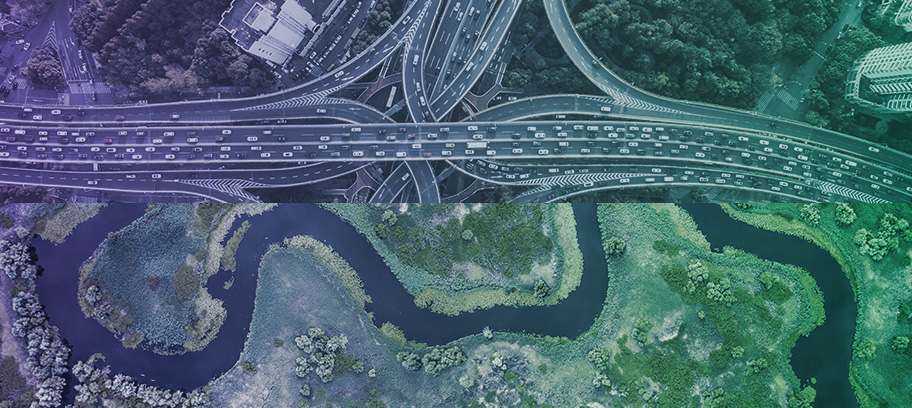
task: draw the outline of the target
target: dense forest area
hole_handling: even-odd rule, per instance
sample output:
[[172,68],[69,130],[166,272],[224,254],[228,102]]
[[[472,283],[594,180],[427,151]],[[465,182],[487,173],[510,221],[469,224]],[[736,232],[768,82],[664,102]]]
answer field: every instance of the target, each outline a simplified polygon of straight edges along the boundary
[[515,19],[509,38],[509,43],[520,50],[521,60],[517,59],[512,60],[504,75],[502,83],[505,87],[528,88],[534,93],[599,93],[598,89],[570,62],[551,30],[542,0],[525,1],[523,8]]
[[99,2],[86,2],[74,12],[71,27],[79,40],[91,51],[97,53],[99,62],[103,65],[109,82],[126,85],[119,96],[126,99],[143,99],[149,97],[164,97],[185,88],[217,86],[231,86],[248,87],[254,92],[262,92],[270,87],[273,77],[262,64],[239,49],[226,31],[218,26],[221,13],[228,9],[230,0],[204,0],[188,2],[179,0],[106,0]]
[[576,27],[595,53],[610,57],[620,68],[619,73],[634,84],[650,91],[679,99],[694,100],[742,108],[752,108],[761,93],[777,81],[771,68],[774,63],[784,57],[803,63],[811,54],[811,47],[816,39],[833,21],[838,12],[837,2],[830,0],[791,1],[787,0],[700,0],[693,1],[665,0],[621,0],[609,2],[586,0],[576,9]]

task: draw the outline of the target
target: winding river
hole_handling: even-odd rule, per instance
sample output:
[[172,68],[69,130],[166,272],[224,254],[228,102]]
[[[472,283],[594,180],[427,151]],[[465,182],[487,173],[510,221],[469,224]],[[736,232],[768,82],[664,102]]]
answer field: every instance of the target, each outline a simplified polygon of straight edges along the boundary
[[[309,204],[285,204],[254,218],[237,252],[237,270],[233,287],[226,291],[221,284],[231,276],[223,271],[211,278],[207,286],[214,297],[222,299],[228,314],[218,337],[202,351],[172,356],[163,356],[141,349],[126,349],[104,328],[83,316],[77,302],[78,268],[110,231],[117,231],[143,214],[146,205],[117,204],[103,208],[98,216],[78,226],[63,244],[57,245],[38,239],[32,241],[45,272],[38,280],[38,291],[52,322],[73,348],[72,362],[86,359],[94,353],[102,352],[114,372],[121,372],[151,384],[190,390],[203,385],[232,367],[239,357],[253,310],[257,268],[260,258],[270,244],[294,235],[311,235],[333,247],[360,274],[366,293],[374,299],[367,307],[378,323],[389,321],[400,327],[408,338],[430,344],[443,344],[467,335],[479,333],[485,325],[497,330],[575,337],[588,329],[601,310],[607,291],[606,267],[594,204],[574,204],[578,239],[584,259],[584,272],[580,286],[558,305],[542,307],[500,307],[449,317],[418,308],[367,240],[350,225],[318,206]],[[685,206],[713,246],[730,245],[744,249],[766,259],[798,265],[808,270],[817,280],[826,297],[827,323],[798,341],[792,360],[796,372],[804,381],[816,376],[819,406],[836,406],[822,403],[827,398],[839,398],[840,402],[855,400],[848,382],[848,365],[851,341],[854,331],[855,306],[846,279],[836,267],[837,279],[833,279],[832,258],[823,250],[799,239],[758,229],[731,219],[716,206]]]

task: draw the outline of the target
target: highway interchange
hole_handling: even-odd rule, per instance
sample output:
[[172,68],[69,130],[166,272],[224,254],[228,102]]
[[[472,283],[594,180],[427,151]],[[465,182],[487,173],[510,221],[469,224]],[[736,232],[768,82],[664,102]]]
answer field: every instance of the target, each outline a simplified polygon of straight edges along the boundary
[[[598,190],[661,186],[714,187],[759,192],[793,201],[912,202],[912,162],[909,155],[855,138],[803,124],[717,106],[668,99],[642,91],[621,79],[597,60],[574,29],[563,0],[545,0],[547,15],[558,40],[573,62],[605,95],[551,95],[527,98],[479,110],[459,122],[445,121],[483,75],[508,36],[510,24],[521,6],[521,0],[416,0],[408,4],[401,18],[369,49],[321,77],[275,93],[245,98],[121,106],[0,105],[0,180],[5,183],[143,193],[173,193],[217,201],[258,201],[247,189],[307,185],[335,178],[385,160],[405,163],[393,166],[369,201],[374,202],[413,201],[430,202],[451,201],[456,198],[442,196],[432,162],[488,185],[529,186],[512,200],[519,202],[547,202]],[[408,119],[397,124],[388,113],[336,94],[389,60],[400,65]],[[458,199],[471,197],[462,191]]]

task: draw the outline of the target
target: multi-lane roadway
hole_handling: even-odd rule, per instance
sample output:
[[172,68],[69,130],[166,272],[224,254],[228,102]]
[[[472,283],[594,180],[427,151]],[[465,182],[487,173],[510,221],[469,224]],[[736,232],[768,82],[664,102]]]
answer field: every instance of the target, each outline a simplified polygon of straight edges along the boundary
[[[465,174],[495,184],[528,185],[532,190],[516,198],[522,201],[550,201],[596,189],[662,185],[711,186],[760,191],[801,200],[839,200],[912,202],[912,179],[909,155],[830,131],[737,110],[664,98],[640,90],[620,79],[597,60],[576,33],[562,0],[546,0],[545,7],[556,36],[576,66],[608,96],[558,95],[522,99],[477,112],[462,122],[440,123],[466,95],[501,48],[521,2],[517,0],[416,0],[407,5],[402,17],[372,47],[322,77],[279,92],[248,98],[124,106],[46,106],[0,105],[0,161],[7,164],[0,180],[11,183],[147,192],[160,191],[179,192],[221,201],[254,200],[245,188],[306,184],[349,173],[376,161],[399,161],[371,201],[393,201],[411,188],[421,202],[443,201],[430,160],[446,160]],[[397,123],[373,107],[333,95],[395,55],[401,58],[401,73],[410,123]]]

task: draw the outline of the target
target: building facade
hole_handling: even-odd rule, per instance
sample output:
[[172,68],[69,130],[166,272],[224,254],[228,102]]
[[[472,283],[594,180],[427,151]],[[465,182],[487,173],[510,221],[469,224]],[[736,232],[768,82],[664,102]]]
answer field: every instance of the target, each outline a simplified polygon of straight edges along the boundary
[[228,10],[223,13],[220,25],[230,33],[240,48],[277,66],[281,66],[288,62],[305,39],[312,36],[316,24],[310,13],[295,0],[233,0]]
[[846,99],[851,102],[880,114],[905,114],[912,113],[912,43],[901,44],[874,49],[856,60],[847,77]]

